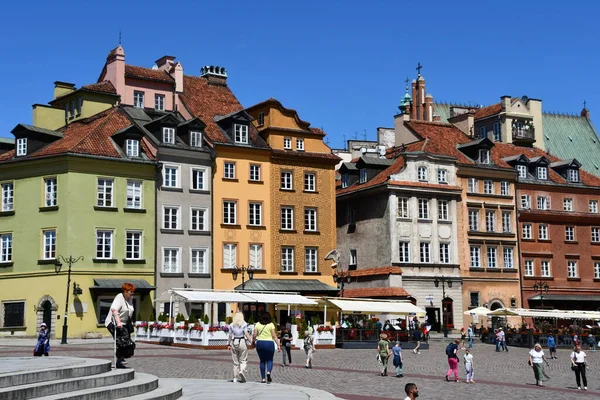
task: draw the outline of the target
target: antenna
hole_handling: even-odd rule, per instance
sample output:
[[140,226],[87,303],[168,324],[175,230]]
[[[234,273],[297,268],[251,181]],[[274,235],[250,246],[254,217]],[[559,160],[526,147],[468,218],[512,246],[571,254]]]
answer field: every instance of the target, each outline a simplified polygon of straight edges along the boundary
[[364,129],[363,136],[363,140],[365,140],[366,142],[367,138],[367,134],[366,129]]
[[353,139],[358,140],[358,134],[355,130],[354,137],[355,138]]
[[119,45],[121,45],[122,37],[121,31],[119,31]]

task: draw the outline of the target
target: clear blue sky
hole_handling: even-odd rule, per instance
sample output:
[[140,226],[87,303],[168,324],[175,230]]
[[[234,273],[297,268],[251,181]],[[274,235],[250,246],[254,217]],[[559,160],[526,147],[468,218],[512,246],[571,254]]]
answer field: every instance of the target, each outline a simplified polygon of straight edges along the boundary
[[579,113],[585,98],[593,119],[600,114],[599,59],[599,2],[525,1],[510,9],[511,2],[457,1],[406,2],[392,1],[305,1],[201,2],[185,0],[174,2],[160,1],[132,2],[128,1],[76,2],[35,0],[5,3],[0,18],[1,81],[5,95],[1,98],[0,136],[11,136],[10,131],[18,122],[31,123],[31,104],[51,101],[54,81],[59,80],[81,85],[96,82],[109,50],[117,45],[120,30],[128,64],[150,67],[164,54],[176,56],[182,63],[186,74],[197,75],[202,65],[221,65],[228,69],[230,86],[245,107],[271,97],[298,111],[301,118],[327,131],[331,147],[342,147],[343,135],[349,138],[366,131],[369,139],[374,139],[377,126],[393,126],[393,117],[404,91],[404,78],[415,78],[417,62],[421,62],[429,93],[438,101],[453,101],[487,105],[499,101],[500,95],[527,96],[542,99],[545,111]]

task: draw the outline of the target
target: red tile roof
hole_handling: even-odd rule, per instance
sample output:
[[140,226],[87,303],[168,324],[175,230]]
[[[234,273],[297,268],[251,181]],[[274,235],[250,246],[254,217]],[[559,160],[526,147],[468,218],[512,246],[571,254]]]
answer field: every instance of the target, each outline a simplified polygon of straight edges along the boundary
[[403,157],[398,157],[393,164],[382,171],[376,176],[367,182],[362,184],[357,182],[345,188],[338,189],[335,193],[339,195],[351,192],[362,190],[384,184],[388,181],[390,175],[398,173],[404,167],[405,161]]
[[[269,104],[273,105],[277,108],[285,115],[293,117],[299,125],[301,129],[313,131],[314,128],[309,128],[310,123],[300,119],[298,114],[296,110],[289,108],[283,106],[281,102],[273,98],[269,98],[269,99],[254,105],[247,108],[250,111],[254,109],[263,107]],[[316,130],[319,132],[312,132],[315,133],[321,132],[324,136],[324,133],[319,129]]]
[[341,158],[331,153],[306,152],[302,152],[287,150],[273,149],[272,151],[275,156],[279,155],[279,156],[307,158],[319,158],[332,160],[338,163],[341,159]]
[[497,103],[492,105],[478,109],[475,113],[474,118],[476,119],[480,119],[493,115],[500,113],[502,109],[501,103]]
[[400,267],[390,266],[384,266],[382,267],[378,267],[358,270],[348,271],[348,274],[352,277],[372,276],[381,275],[398,274],[402,274],[402,270]]
[[156,70],[149,68],[140,67],[126,64],[125,67],[125,77],[158,82],[174,84],[174,80],[166,71],[162,70]]
[[111,82],[106,80],[93,84],[85,85],[81,87],[81,90],[96,92],[113,94],[117,94],[117,92],[115,88]]
[[403,288],[399,287],[393,288],[387,287],[385,288],[368,288],[346,289],[344,291],[344,297],[353,298],[369,298],[392,297],[405,297],[412,296]]
[[318,128],[312,128],[311,126],[310,131],[313,133],[320,136],[325,136],[326,134],[322,129]]

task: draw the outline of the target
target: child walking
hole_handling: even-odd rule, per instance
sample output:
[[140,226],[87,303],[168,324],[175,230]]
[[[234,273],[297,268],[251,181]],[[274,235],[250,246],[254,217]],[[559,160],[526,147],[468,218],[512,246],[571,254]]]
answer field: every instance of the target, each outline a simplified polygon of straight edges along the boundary
[[475,383],[473,379],[474,375],[473,359],[473,355],[471,353],[470,349],[466,349],[465,351],[464,358],[466,373],[466,382],[464,383]]

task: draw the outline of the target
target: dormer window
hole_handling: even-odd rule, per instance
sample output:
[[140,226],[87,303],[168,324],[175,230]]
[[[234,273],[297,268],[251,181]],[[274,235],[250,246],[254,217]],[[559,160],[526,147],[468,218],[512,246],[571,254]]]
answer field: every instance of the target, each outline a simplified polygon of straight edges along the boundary
[[198,131],[191,131],[190,134],[190,146],[199,148],[202,147],[202,133]]
[[488,149],[480,149],[479,152],[479,163],[486,164],[490,164],[490,150]]
[[170,144],[174,144],[175,142],[175,128],[164,127],[162,128],[163,136],[163,143]]
[[292,148],[292,142],[291,138],[287,137],[284,138],[283,148],[286,150],[291,150]]
[[346,173],[342,175],[342,180],[341,178],[342,184],[342,188],[344,188],[348,187],[349,179],[349,174]]
[[304,151],[304,139],[300,138],[297,138],[296,141],[296,150],[299,151]]
[[527,176],[527,167],[524,165],[518,165],[516,166],[518,173],[518,177],[521,178],[526,178]]
[[27,139],[25,138],[18,138],[16,142],[16,155],[19,156],[25,156],[27,153]]
[[139,157],[139,141],[134,139],[127,139],[125,143],[126,143],[126,155],[129,157]]
[[547,167],[542,166],[538,166],[540,167],[537,167],[537,178],[541,180],[545,180],[548,178],[548,174]]
[[360,170],[360,183],[366,183],[367,181],[367,169],[365,168],[361,169]]
[[418,168],[418,180],[421,181],[426,181],[428,180],[427,167],[421,166],[419,167]]
[[484,126],[480,128],[480,131],[479,138],[486,138],[487,136],[487,128],[488,127]]
[[248,144],[248,125],[236,124],[234,126],[235,139],[234,137],[236,143],[247,144]]
[[577,169],[571,168],[573,169],[568,169],[567,175],[568,177],[568,181],[571,182],[575,183],[579,182],[580,178],[579,177],[579,170]]

